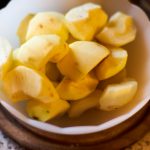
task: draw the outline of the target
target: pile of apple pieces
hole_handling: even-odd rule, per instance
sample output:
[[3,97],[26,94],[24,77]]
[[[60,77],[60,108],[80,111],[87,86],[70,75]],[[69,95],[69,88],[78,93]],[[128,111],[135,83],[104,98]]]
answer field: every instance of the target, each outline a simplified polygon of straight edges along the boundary
[[136,28],[131,17],[121,12],[117,12],[108,19],[108,16],[101,6],[93,3],[88,3],[74,8],[65,15],[55,12],[42,12],[35,14],[30,14],[24,18],[20,25],[17,33],[20,39],[21,46],[13,51],[8,41],[2,38],[0,40],[1,57],[0,76],[3,83],[3,89],[8,97],[14,102],[27,101],[26,109],[29,116],[37,119],[41,121],[47,121],[68,111],[69,117],[77,117],[87,110],[93,108],[110,111],[120,108],[132,100],[136,93],[137,89],[137,82],[133,79],[128,79],[125,67],[127,62],[128,55],[127,51],[120,47],[133,41],[136,35]]

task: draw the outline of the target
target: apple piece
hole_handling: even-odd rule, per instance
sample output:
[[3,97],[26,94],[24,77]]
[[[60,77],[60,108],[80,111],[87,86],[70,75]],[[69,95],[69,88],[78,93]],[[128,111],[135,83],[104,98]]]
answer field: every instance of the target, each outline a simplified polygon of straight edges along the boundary
[[91,93],[95,90],[98,84],[98,81],[95,76],[91,73],[89,74],[82,79],[78,81],[73,81],[70,79],[66,77],[64,77],[64,78],[59,84],[56,89],[60,97],[61,98],[67,100],[72,100],[70,101],[77,100],[78,100],[85,97]]
[[25,17],[21,22],[17,31],[17,34],[20,40],[20,44],[23,44],[26,40],[26,35],[28,28],[28,26],[31,20],[34,16],[36,14],[30,14],[26,16]]
[[121,108],[122,107],[129,103],[134,97],[136,93],[138,85],[137,81],[133,80],[128,80],[130,81],[126,81],[119,84],[114,84],[107,86],[102,95],[100,98],[99,102],[100,104],[100,109],[107,111],[110,111]]
[[131,42],[135,39],[136,35],[136,28],[134,24],[133,18],[132,17],[125,14],[121,12],[117,12],[111,17],[108,23],[103,29],[103,30],[98,33],[97,38],[100,42],[114,46],[120,47]]
[[0,38],[0,80],[4,79],[3,78],[10,69],[12,65],[12,48],[10,44],[5,38],[1,37]]
[[76,7],[72,9],[67,13],[65,17],[66,21],[66,24],[69,30],[73,37],[79,40],[85,40],[89,41],[93,39],[94,35],[106,24],[108,17],[104,10],[103,10],[101,6],[93,3],[87,3],[80,6]]
[[58,82],[61,81],[62,77],[63,78],[55,63],[48,62],[46,66],[46,70],[45,68],[46,72],[46,76],[52,81]]
[[79,80],[83,78],[94,68],[106,57],[108,56],[110,52],[109,51],[107,48],[95,42],[87,41],[78,41],[69,45],[70,49],[69,53],[60,61],[58,62],[57,66],[62,74],[73,80]]
[[35,36],[21,46],[14,54],[14,58],[17,63],[18,61],[18,64],[22,64],[33,68],[37,70],[40,70],[45,67],[45,66],[49,61],[54,62],[58,62],[68,53],[69,49],[67,43],[63,42],[61,38],[59,36],[55,35],[43,35],[39,36]]
[[59,98],[59,97],[56,90],[51,82],[45,76],[34,70],[30,68],[23,66],[18,66],[6,74],[5,79],[4,77],[3,82],[4,90],[7,96],[14,102],[22,101],[25,98],[30,99],[28,98],[33,98],[44,103],[46,103],[60,99]]
[[47,104],[31,100],[32,101],[28,101],[26,108],[27,112],[30,117],[44,122],[50,120],[63,114],[69,109],[70,105],[67,101],[62,100],[58,100]]
[[63,14],[55,12],[39,12],[41,13],[37,13],[32,19],[29,24],[26,36],[26,40],[28,40],[34,36],[39,35],[48,34],[46,35],[50,34],[54,34],[59,35],[65,42],[68,38],[68,31],[65,25],[65,18]]
[[104,80],[109,78],[115,75],[125,68],[127,61],[128,55],[127,51],[121,48],[112,48],[111,50],[111,54],[96,67],[96,74],[98,79],[100,80]]
[[107,86],[111,84],[115,84],[123,82],[127,77],[127,73],[126,68],[122,70],[117,74],[113,76],[112,77],[105,80],[100,81],[97,87],[99,89],[104,90]]
[[100,90],[96,90],[88,96],[82,99],[71,103],[71,104],[70,108],[68,112],[69,117],[73,118],[74,117],[78,117],[86,111],[88,110],[96,107],[99,106],[99,100],[102,92]]

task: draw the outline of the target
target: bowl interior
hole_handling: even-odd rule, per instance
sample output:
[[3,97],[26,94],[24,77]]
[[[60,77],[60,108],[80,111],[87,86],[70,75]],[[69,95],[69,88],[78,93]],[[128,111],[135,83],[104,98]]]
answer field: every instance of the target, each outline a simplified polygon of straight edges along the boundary
[[[122,11],[130,15],[134,18],[138,31],[138,33],[135,41],[125,46],[125,49],[127,49],[129,54],[129,58],[128,62],[127,67],[128,76],[136,79],[139,85],[137,95],[129,104],[122,108],[118,110],[110,112],[106,112],[97,110],[91,110],[84,114],[78,118],[74,119],[70,119],[66,116],[52,120],[48,123],[44,123],[33,120],[28,118],[26,113],[24,109],[24,103],[18,104],[13,104],[4,96],[1,90],[1,102],[14,116],[30,125],[41,129],[49,132],[53,132],[61,134],[83,134],[95,132],[104,130],[116,125],[124,121],[130,117],[138,111],[149,101],[150,95],[149,93],[150,89],[150,53],[150,44],[149,40],[150,36],[150,24],[144,12],[139,8],[130,4],[127,0],[91,0],[94,2],[101,4],[108,14],[110,15],[117,11]],[[68,0],[33,0],[27,3],[27,0],[13,0],[7,7],[0,12],[0,21],[1,19],[0,28],[0,36],[4,36],[10,40],[14,48],[19,47],[18,40],[16,34],[17,28],[22,18],[29,13],[44,11],[57,11],[65,13],[67,11],[71,8],[86,2],[92,2],[89,0],[76,0],[72,1]]]

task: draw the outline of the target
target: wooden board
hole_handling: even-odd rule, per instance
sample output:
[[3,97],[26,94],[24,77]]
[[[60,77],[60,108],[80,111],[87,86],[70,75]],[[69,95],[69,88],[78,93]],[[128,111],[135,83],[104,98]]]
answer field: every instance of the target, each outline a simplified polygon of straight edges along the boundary
[[1,106],[0,107],[0,127],[6,134],[12,138],[21,145],[27,148],[27,149],[38,150],[101,150],[99,149],[106,150],[118,150],[127,147],[127,146],[132,144],[141,138],[149,131],[150,127],[150,114],[149,105],[146,106],[148,107],[143,108],[141,111],[131,118],[125,122],[117,126],[105,131],[93,134],[78,136],[65,136],[53,134],[49,134],[45,132],[37,130],[38,129],[31,128],[24,124],[20,123],[15,119]]

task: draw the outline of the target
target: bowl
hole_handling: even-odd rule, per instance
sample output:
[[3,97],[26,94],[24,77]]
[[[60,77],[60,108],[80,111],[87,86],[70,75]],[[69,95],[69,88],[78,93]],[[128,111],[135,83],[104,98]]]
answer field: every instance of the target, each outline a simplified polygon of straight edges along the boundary
[[25,103],[14,104],[6,97],[2,91],[0,91],[0,103],[16,118],[21,122],[32,128],[34,128],[50,133],[58,134],[63,135],[82,135],[95,133],[109,129],[127,120],[134,115],[145,106],[148,102],[150,98],[150,61],[150,41],[149,43],[150,35],[150,23],[145,13],[138,7],[132,4],[127,0],[91,0],[93,1],[85,0],[76,0],[72,1],[68,0],[34,0],[30,1],[22,0],[12,0],[8,5],[8,6],[0,11],[0,21],[1,19],[0,28],[0,35],[8,39],[13,45],[14,49],[19,46],[19,41],[16,34],[17,29],[22,18],[26,16],[29,13],[34,13],[44,11],[56,11],[64,13],[68,11],[71,8],[84,3],[89,2],[94,2],[102,5],[102,6],[108,13],[110,15],[117,11],[121,11],[130,15],[134,18],[138,31],[135,41],[125,46],[129,54],[129,58],[127,66],[127,71],[129,76],[135,78],[139,84],[138,91],[134,99],[128,104],[120,109],[111,112],[107,112],[96,110],[91,110],[86,113],[75,119],[70,119],[66,116],[60,118],[54,119],[49,122],[45,123],[30,119],[27,115],[24,108]]

